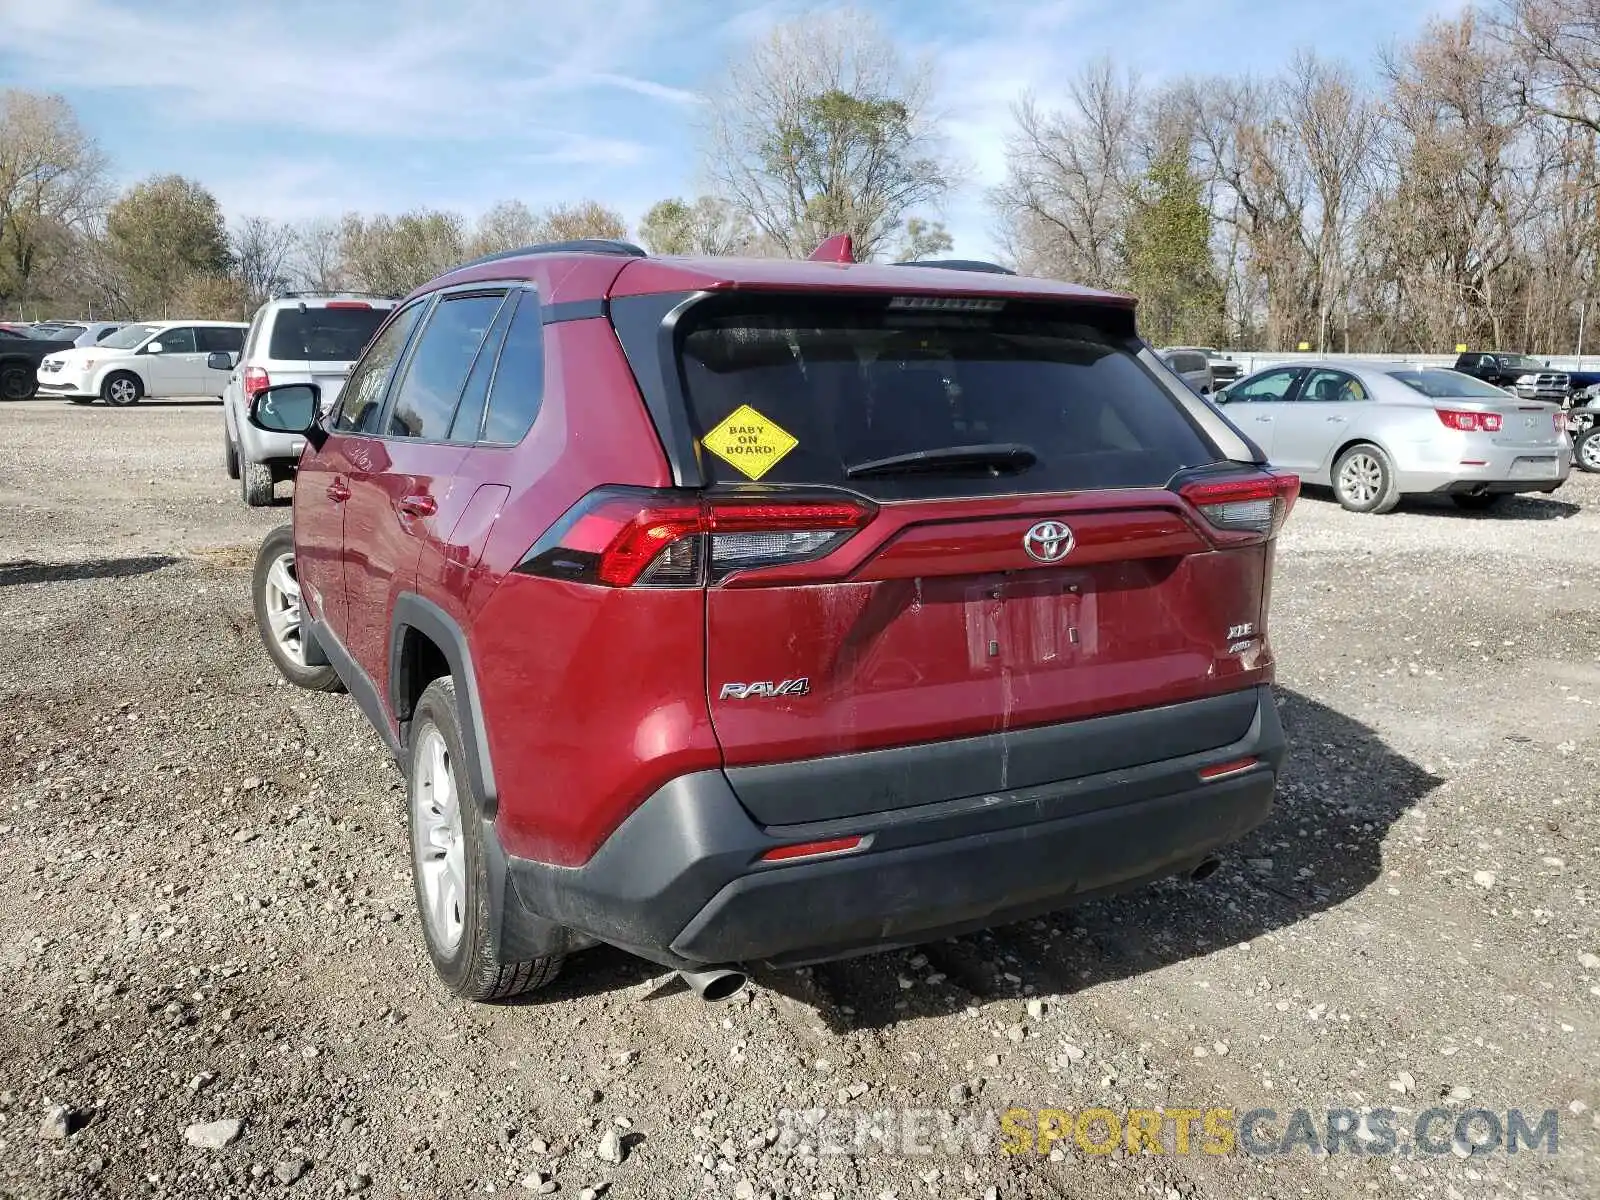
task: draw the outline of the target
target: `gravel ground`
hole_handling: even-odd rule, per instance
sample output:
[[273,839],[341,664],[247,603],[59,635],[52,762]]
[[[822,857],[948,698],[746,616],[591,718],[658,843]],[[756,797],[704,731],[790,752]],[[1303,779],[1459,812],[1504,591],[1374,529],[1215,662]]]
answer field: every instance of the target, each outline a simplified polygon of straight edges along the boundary
[[[1591,614],[1600,609],[1600,477],[1575,476],[1557,499],[1521,500],[1490,517],[1419,504],[1382,518],[1354,517],[1319,495],[1302,499],[1280,544],[1273,626],[1291,757],[1275,816],[1203,884],[1171,884],[975,937],[758,980],[729,1006],[704,1006],[661,970],[607,949],[578,957],[553,989],[498,1008],[456,1002],[433,981],[410,902],[399,778],[349,700],[280,685],[255,637],[244,571],[260,537],[289,511],[246,511],[222,470],[217,406],[147,404],[124,412],[39,401],[0,409],[0,910],[0,1196],[419,1195],[800,1197],[1594,1196],[1600,1186],[1600,934],[1596,934],[1600,667]],[[1372,1154],[1374,1119],[1335,1153],[1095,1154],[1103,1125],[1030,1154],[1002,1154],[986,1113],[1152,1107],[1277,1109],[1261,1137],[1284,1136],[1302,1107],[1323,1130],[1329,1109],[1394,1108],[1403,1146],[1420,1111],[1449,1110],[1432,1131],[1442,1144],[1462,1111],[1558,1113],[1558,1150]]]

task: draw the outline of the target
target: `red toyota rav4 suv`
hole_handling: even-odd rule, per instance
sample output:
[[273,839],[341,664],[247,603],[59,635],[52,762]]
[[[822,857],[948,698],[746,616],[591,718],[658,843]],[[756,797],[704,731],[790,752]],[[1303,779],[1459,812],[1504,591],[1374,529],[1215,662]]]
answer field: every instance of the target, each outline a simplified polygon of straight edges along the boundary
[[1299,490],[1137,338],[1132,300],[970,263],[874,265],[831,261],[652,258],[620,242],[541,246],[468,264],[418,290],[379,329],[335,401],[300,383],[265,389],[251,407],[259,427],[306,434],[290,527],[268,536],[255,571],[255,606],[266,646],[291,682],[350,691],[406,772],[416,897],[430,955],[449,987],[468,998],[502,997],[549,981],[568,952],[605,941],[686,973],[706,995],[730,992],[744,963],[795,965],[927,940],[1026,917],[1174,873],[1197,873],[1268,813],[1283,752],[1266,627],[1275,537]]

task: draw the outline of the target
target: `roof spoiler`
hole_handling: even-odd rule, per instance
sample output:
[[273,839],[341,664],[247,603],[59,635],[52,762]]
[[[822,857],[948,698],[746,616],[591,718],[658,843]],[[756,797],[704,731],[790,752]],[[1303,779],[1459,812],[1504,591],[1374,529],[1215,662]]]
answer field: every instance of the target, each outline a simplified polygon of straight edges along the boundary
[[1001,265],[979,260],[955,259],[943,260],[905,260],[891,265],[906,267],[919,267],[1006,275],[1015,276],[1017,272]]

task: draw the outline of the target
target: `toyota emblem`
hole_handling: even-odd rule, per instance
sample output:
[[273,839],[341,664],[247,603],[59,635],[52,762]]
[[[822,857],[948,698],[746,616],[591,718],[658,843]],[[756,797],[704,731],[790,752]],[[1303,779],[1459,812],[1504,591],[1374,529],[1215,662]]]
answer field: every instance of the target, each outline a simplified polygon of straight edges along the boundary
[[1036,523],[1025,534],[1023,540],[1024,549],[1031,558],[1040,563],[1049,564],[1060,562],[1071,552],[1075,543],[1074,535],[1069,527],[1059,521],[1047,520]]

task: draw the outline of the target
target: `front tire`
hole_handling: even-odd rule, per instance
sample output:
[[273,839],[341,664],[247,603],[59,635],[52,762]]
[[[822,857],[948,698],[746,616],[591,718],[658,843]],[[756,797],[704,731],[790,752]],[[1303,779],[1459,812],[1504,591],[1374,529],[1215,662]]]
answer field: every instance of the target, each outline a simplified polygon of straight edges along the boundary
[[274,501],[274,478],[272,470],[268,464],[240,460],[240,477],[242,501],[249,507],[269,507]]
[[0,367],[0,401],[23,401],[31,399],[37,391],[37,381],[34,372],[26,363],[8,363]]
[[1600,425],[1593,425],[1579,436],[1574,446],[1574,462],[1582,470],[1589,473],[1600,473]]
[[473,787],[463,751],[454,681],[448,677],[435,680],[426,687],[413,713],[407,769],[408,819],[415,896],[428,953],[440,978],[454,994],[477,1002],[502,999],[544,986],[558,975],[564,959],[558,954],[517,962],[503,961],[491,941],[492,905],[499,901],[490,888],[481,799]]
[[1343,507],[1352,512],[1378,514],[1391,512],[1399,502],[1400,496],[1393,466],[1384,451],[1372,444],[1358,444],[1347,449],[1335,463],[1332,476],[1336,498]]
[[301,591],[294,565],[295,551],[291,526],[284,525],[268,533],[258,553],[252,577],[252,602],[259,633],[264,647],[282,676],[297,687],[319,691],[339,691],[343,686],[332,666],[307,664],[305,652],[305,615]]
[[138,403],[144,393],[142,383],[138,377],[128,372],[114,372],[106,377],[101,386],[100,393],[101,398],[109,407],[127,407]]

